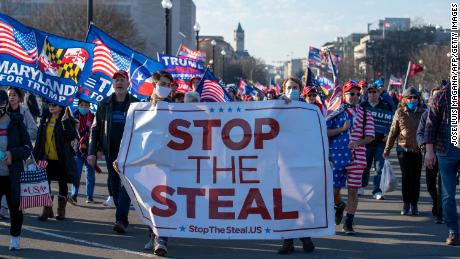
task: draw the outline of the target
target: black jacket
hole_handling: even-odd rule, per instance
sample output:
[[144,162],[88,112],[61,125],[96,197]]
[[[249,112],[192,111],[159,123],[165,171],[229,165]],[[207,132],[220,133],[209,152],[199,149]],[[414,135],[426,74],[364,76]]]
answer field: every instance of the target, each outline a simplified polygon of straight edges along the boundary
[[[88,155],[96,155],[98,150],[102,150],[105,156],[109,158],[110,150],[110,134],[112,115],[112,111],[113,101],[115,97],[114,92],[112,95],[105,98],[98,104],[98,108],[93,122],[90,135]],[[125,113],[128,111],[130,104],[136,102],[140,101],[132,95],[128,94],[125,100],[126,104]]]
[[23,161],[29,157],[32,150],[32,146],[29,135],[25,126],[23,122],[22,115],[18,114],[12,116],[7,130],[8,134],[8,141],[7,150],[11,152],[12,156],[12,164],[8,166],[9,170],[11,188],[12,192],[12,200],[15,205],[13,206],[19,206],[20,200],[20,173],[24,170],[24,166]]
[[425,134],[426,123],[429,112],[429,110],[426,110],[422,115],[420,119],[419,125],[417,131],[416,137],[417,143],[420,148],[424,147],[426,143],[425,142],[424,134]]
[[[54,129],[54,136],[59,163],[62,165],[65,170],[65,174],[60,176],[60,177],[64,176],[68,183],[76,183],[77,179],[77,172],[75,158],[74,159],[75,153],[72,147],[72,142],[77,138],[76,121],[71,116],[65,119],[62,119],[62,114],[56,121]],[[46,130],[50,117],[49,115],[47,118],[41,120],[38,131],[34,151],[33,150],[35,159],[40,160],[45,159]],[[52,176],[51,177],[48,171],[48,177],[52,180],[58,180]]]

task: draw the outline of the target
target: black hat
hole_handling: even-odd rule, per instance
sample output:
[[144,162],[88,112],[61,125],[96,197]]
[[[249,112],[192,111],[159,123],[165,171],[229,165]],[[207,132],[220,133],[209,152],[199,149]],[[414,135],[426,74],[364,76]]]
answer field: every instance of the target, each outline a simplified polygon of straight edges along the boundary
[[4,106],[8,104],[8,96],[6,92],[7,91],[1,90],[0,91],[0,106]]

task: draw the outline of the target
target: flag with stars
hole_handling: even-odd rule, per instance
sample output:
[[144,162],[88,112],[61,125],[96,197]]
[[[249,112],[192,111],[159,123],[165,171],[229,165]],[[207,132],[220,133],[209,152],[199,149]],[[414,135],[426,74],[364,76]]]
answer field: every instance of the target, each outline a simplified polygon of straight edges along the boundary
[[119,70],[126,70],[130,76],[130,80],[131,84],[129,88],[130,93],[140,99],[146,99],[153,92],[153,81],[150,76],[155,72],[163,70],[163,65],[156,61],[147,57],[140,53],[133,50],[107,34],[96,26],[91,25],[87,35],[86,42],[93,42],[96,44],[93,68],[93,74],[91,84],[83,85],[79,98],[96,104],[102,98],[108,96],[112,91],[112,77],[115,72]]
[[35,63],[37,58],[37,44],[35,36],[33,30],[17,22],[6,15],[0,14],[0,55],[6,55],[11,56],[23,62],[28,63]]
[[204,74],[196,90],[200,94],[201,98],[201,102],[230,102],[233,100],[226,91],[218,82],[214,75],[213,75],[209,69],[207,69]]
[[36,170],[34,171],[25,171],[21,172],[20,179],[20,186],[21,190],[20,195],[20,205],[19,209],[22,210],[29,208],[39,207],[46,206],[52,206],[52,201],[50,193],[46,170]]

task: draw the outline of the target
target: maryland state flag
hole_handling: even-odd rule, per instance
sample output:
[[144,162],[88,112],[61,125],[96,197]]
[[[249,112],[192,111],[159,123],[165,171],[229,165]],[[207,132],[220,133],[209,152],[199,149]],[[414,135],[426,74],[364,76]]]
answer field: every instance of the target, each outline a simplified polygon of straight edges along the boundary
[[51,36],[47,36],[44,41],[41,53],[38,60],[38,65],[41,71],[52,76],[69,79],[78,85],[82,78],[83,73],[85,69],[90,72],[91,70],[94,45],[65,39]]

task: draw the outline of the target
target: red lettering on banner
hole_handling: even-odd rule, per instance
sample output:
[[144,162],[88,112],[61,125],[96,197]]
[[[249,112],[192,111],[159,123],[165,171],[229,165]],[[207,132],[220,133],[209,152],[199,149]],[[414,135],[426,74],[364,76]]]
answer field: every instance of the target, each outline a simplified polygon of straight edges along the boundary
[[236,177],[235,170],[236,172],[234,156],[231,156],[231,168],[218,168],[217,165],[217,157],[214,156],[213,159],[213,183],[215,184],[217,181],[217,172],[232,172],[232,183],[236,183]]
[[201,162],[200,164],[201,159],[210,159],[210,157],[208,156],[188,156],[188,159],[197,159],[197,168],[196,183],[200,183],[201,175]]
[[258,180],[244,180],[243,175],[243,171],[252,172],[256,172],[257,170],[257,168],[244,168],[243,165],[243,159],[256,159],[259,157],[257,156],[240,156],[239,159],[239,173],[240,183],[260,183],[260,181]]
[[209,189],[209,219],[235,219],[235,213],[233,212],[219,212],[219,208],[232,208],[233,206],[233,201],[229,200],[224,201],[220,200],[219,201],[219,196],[234,196],[235,192],[235,189]]
[[[254,148],[257,149],[263,149],[263,141],[265,140],[269,140],[273,139],[278,136],[280,129],[279,123],[274,119],[270,118],[259,118],[255,120],[254,139]],[[266,133],[263,133],[262,130],[264,125],[266,125],[270,127],[270,131]]]
[[203,129],[203,134],[202,136],[203,140],[202,149],[205,150],[211,150],[212,146],[212,127],[220,127],[221,125],[221,121],[217,119],[212,119],[214,120],[194,120],[194,126],[197,127],[202,127]]
[[[265,203],[259,190],[260,189],[254,188],[250,188],[242,207],[240,213],[238,217],[238,219],[247,219],[248,215],[251,214],[260,214],[261,218],[267,220],[271,219],[270,215],[266,207]],[[256,207],[250,207],[253,203],[254,200],[256,203]]]
[[152,213],[158,216],[165,217],[169,217],[175,214],[177,210],[177,206],[175,202],[174,201],[163,196],[160,194],[165,193],[171,195],[173,195],[175,191],[174,188],[164,185],[158,185],[152,189],[151,196],[153,200],[159,203],[168,207],[167,209],[161,209],[157,207],[154,206],[150,209]]
[[195,218],[196,198],[196,196],[205,196],[206,190],[202,188],[192,188],[178,187],[177,192],[178,195],[185,195],[186,197],[187,217],[188,218]]
[[[242,119],[233,119],[229,121],[224,125],[224,126],[221,133],[223,143],[229,148],[233,150],[239,150],[243,149],[248,146],[251,140],[252,136],[251,128],[248,122]],[[230,132],[234,127],[238,127],[242,128],[243,132],[243,138],[238,142],[234,142],[230,137]]]
[[183,143],[179,143],[175,142],[172,140],[169,141],[167,145],[168,147],[174,150],[185,150],[189,148],[192,144],[193,139],[191,134],[187,132],[178,129],[178,127],[182,127],[189,128],[191,124],[189,121],[181,119],[176,119],[172,121],[171,121],[169,125],[169,133],[173,136],[183,140]]
[[274,218],[275,220],[292,219],[297,219],[298,217],[298,211],[283,211],[282,198],[282,193],[280,188],[274,188],[273,191],[274,212]]

